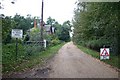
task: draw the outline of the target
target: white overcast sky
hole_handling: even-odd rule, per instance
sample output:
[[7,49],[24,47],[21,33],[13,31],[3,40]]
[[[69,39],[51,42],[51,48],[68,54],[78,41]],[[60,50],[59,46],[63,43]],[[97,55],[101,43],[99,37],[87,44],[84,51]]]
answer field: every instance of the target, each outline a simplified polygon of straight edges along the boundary
[[[62,24],[64,21],[69,20],[71,21],[73,17],[74,13],[73,11],[76,6],[75,3],[78,0],[44,0],[44,21],[46,21],[49,16],[50,16],[60,23]],[[42,5],[41,1],[43,0],[16,0],[16,3],[15,4],[11,4],[11,1],[13,0],[5,0],[3,1],[4,7],[4,9],[0,11],[1,14],[1,11],[3,15],[4,14],[7,16],[13,16],[17,13],[23,16],[27,16],[25,15],[30,14],[33,16],[36,16],[41,17],[41,3]]]

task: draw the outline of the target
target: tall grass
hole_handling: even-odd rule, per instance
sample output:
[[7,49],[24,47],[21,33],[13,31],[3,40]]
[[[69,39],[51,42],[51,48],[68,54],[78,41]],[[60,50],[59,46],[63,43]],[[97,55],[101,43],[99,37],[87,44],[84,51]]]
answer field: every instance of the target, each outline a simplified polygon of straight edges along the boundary
[[[118,56],[110,54],[110,59],[108,60],[100,60],[115,67],[120,68],[119,63],[119,62],[118,58],[119,60]],[[100,53],[96,51],[90,49],[79,45],[77,45],[78,47],[79,48],[84,52],[92,56],[93,57],[98,58],[96,59],[100,59],[100,54],[99,56]]]
[[7,74],[11,72],[15,72],[24,70],[28,68],[32,68],[34,65],[38,64],[42,64],[43,61],[41,60],[49,58],[50,57],[56,53],[63,44],[61,44],[51,47],[48,48],[44,51],[40,51],[39,46],[38,47],[36,46],[29,45],[29,46],[27,45],[25,46],[21,44],[19,44],[18,48],[18,52],[17,61],[16,59],[15,44],[9,44],[5,45],[2,45],[3,49],[2,54],[2,67],[3,65],[2,69],[3,68],[2,70],[3,74]]

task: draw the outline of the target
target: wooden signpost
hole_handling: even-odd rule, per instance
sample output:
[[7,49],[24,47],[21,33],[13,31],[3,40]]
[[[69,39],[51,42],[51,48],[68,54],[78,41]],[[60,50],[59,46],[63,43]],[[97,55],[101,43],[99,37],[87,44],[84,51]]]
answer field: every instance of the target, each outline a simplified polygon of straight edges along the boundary
[[22,38],[23,34],[23,30],[19,29],[12,29],[12,35],[11,33],[12,38],[16,38],[16,60],[17,60],[18,48],[18,39]]

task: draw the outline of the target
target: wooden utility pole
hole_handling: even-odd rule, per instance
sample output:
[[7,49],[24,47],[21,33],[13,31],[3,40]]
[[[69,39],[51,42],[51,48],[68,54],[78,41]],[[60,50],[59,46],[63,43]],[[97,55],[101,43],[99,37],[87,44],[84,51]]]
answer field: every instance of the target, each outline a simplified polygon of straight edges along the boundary
[[43,44],[44,46],[43,41],[43,11],[44,1],[42,0],[42,4],[41,15],[41,28],[40,32],[41,40],[41,45],[43,49]]

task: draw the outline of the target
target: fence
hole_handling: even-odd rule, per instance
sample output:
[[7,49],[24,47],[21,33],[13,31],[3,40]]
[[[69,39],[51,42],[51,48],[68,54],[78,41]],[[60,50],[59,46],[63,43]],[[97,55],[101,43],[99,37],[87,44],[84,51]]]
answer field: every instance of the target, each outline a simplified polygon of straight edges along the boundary
[[2,45],[3,49],[2,51],[3,59],[4,63],[5,62],[9,61],[7,60],[12,61],[10,62],[17,60],[15,59],[19,60],[24,59],[29,59],[30,57],[35,55],[38,54],[44,50],[44,48],[40,45],[44,43],[45,42],[35,41],[27,41],[25,42],[18,42],[17,53],[16,52],[16,44],[15,43],[5,44],[7,45]]
[[40,45],[44,44],[44,42],[38,41],[26,41],[28,42],[24,42],[23,47],[24,45],[25,52],[28,56],[29,55],[35,54],[44,50],[44,48]]

